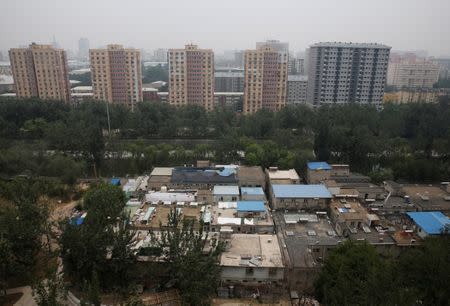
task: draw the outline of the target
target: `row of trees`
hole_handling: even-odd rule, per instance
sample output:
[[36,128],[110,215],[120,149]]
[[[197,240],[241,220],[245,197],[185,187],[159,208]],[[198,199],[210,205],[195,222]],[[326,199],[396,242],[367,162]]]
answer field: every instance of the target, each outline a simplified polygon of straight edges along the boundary
[[[207,112],[200,107],[190,106],[175,108],[167,104],[149,103],[140,103],[133,113],[119,105],[110,105],[110,119],[112,133],[108,134],[106,105],[102,103],[87,103],[74,107],[59,103],[32,100],[4,100],[0,105],[0,170],[2,174],[10,176],[28,171],[34,174],[60,177],[66,182],[72,182],[76,177],[100,174],[117,175],[140,173],[150,170],[155,165],[192,163],[197,158],[207,158],[219,162],[239,162],[251,165],[293,167],[303,173],[305,161],[316,159],[351,164],[353,170],[368,174],[379,180],[386,178],[403,179],[413,181],[434,181],[449,178],[450,129],[450,108],[447,100],[443,99],[440,104],[387,105],[381,112],[370,107],[354,105],[326,107],[314,109],[304,106],[287,107],[276,113],[263,110],[251,115],[243,116],[225,108]],[[68,165],[66,174],[59,165],[63,163]],[[194,138],[202,139],[196,142],[189,140]]]
[[315,285],[317,298],[326,305],[448,305],[450,298],[448,287],[450,283],[450,236],[446,236],[426,239],[422,246],[408,249],[397,258],[379,256],[374,247],[365,242],[347,241],[333,251],[327,259]]

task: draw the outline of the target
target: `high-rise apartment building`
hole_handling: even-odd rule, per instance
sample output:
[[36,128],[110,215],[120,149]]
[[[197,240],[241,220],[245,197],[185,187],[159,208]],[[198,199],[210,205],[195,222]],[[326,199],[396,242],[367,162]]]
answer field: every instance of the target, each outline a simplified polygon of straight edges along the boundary
[[261,44],[254,50],[245,50],[245,57],[244,95],[243,112],[247,114],[256,112],[260,109],[264,108],[275,111],[280,109],[285,106],[286,102],[287,89],[288,61],[288,52],[281,48],[277,51],[270,45]]
[[67,56],[64,50],[54,48],[50,45],[40,45],[32,43],[28,48],[16,48],[10,49],[9,54],[17,97],[38,97],[42,99],[53,100],[60,100],[66,102],[70,102],[70,85],[68,75]]
[[303,75],[288,75],[287,99],[287,104],[304,104],[306,103],[307,95],[307,89],[308,77]]
[[86,38],[80,38],[78,42],[78,57],[82,59],[87,59],[89,55],[89,40]]
[[199,105],[203,107],[207,110],[212,110],[214,106],[214,52],[210,49],[199,49],[196,45],[190,44],[185,46],[185,49],[169,49],[168,55],[169,67],[169,103],[176,106],[180,106],[190,104]]
[[389,59],[390,47],[380,44],[358,43],[324,42],[312,45],[308,52],[308,87],[307,96],[308,102],[314,106],[318,106],[326,104],[344,104],[348,103],[365,104],[373,105],[377,107],[381,106],[383,98]]
[[125,104],[133,109],[135,104],[143,100],[142,91],[142,79],[140,51],[133,48],[125,48],[121,45],[108,45],[106,49],[90,49],[90,57],[91,73],[94,99],[106,101],[112,103]]
[[440,68],[437,63],[424,59],[416,59],[412,60],[402,59],[394,61],[391,59],[388,69],[387,80],[387,84],[399,88],[432,88],[434,84],[438,81]]
[[289,57],[288,70],[288,74],[291,75],[305,75],[304,59],[302,58]]

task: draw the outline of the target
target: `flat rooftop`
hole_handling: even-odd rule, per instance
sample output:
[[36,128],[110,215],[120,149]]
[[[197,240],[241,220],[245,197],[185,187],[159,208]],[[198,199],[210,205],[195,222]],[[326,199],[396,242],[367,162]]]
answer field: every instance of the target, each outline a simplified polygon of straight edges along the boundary
[[276,184],[272,185],[273,193],[276,198],[332,198],[332,196],[328,189],[324,185],[318,184],[307,185],[299,184]]
[[183,219],[185,218],[194,220],[197,224],[200,219],[201,215],[201,207],[195,207],[187,206],[181,207],[174,205],[159,205],[155,206],[145,205],[141,211],[145,212],[149,209],[154,208],[153,217],[152,215],[151,221],[147,224],[141,224],[137,220],[134,225],[140,229],[151,229],[149,228],[157,229],[161,226],[167,226],[168,222],[168,217],[170,210],[176,209],[180,212]]
[[171,176],[172,174],[173,167],[155,167],[152,171],[150,175],[153,176]]
[[283,265],[281,252],[277,237],[276,235],[241,234],[233,234],[229,242],[229,247],[226,251],[222,253],[220,261],[220,266],[247,267],[273,267],[282,268]]
[[298,174],[295,170],[296,169],[282,170],[277,169],[270,167],[272,168],[267,169],[266,172],[268,175],[269,179],[284,179],[299,180],[300,178]]
[[391,47],[386,45],[375,43],[363,43],[343,42],[320,42],[314,44],[310,46],[311,48],[318,47],[328,47],[349,48],[367,48],[386,49],[391,49]]
[[274,212],[274,219],[279,227],[285,243],[291,264],[295,267],[313,267],[317,265],[311,253],[314,246],[331,247],[337,246],[345,238],[338,236],[333,227],[331,222],[326,215],[319,216],[315,214],[297,213],[290,213]]
[[237,196],[241,193],[239,193],[239,188],[237,185],[233,186],[225,186],[216,185],[213,189],[213,193],[215,196],[220,195],[226,195]]
[[402,189],[405,194],[409,196],[413,204],[420,207],[422,210],[427,211],[427,210],[450,211],[450,194],[444,190],[436,186],[422,185],[405,185]]
[[254,195],[261,196],[265,195],[263,190],[262,187],[242,187],[240,188],[242,196],[247,195]]
[[211,223],[213,225],[242,225],[269,226],[273,226],[273,220],[271,216],[267,211],[267,205],[264,206],[266,212],[264,218],[256,218],[258,217],[250,218],[241,218],[236,216],[238,211],[237,206],[237,202],[219,202],[218,205],[212,205],[207,207],[211,213],[212,218]]
[[366,208],[361,205],[357,199],[352,198],[348,199],[333,199],[330,204],[330,210],[334,212],[338,217],[339,221],[356,220],[362,220],[367,218],[367,212]]

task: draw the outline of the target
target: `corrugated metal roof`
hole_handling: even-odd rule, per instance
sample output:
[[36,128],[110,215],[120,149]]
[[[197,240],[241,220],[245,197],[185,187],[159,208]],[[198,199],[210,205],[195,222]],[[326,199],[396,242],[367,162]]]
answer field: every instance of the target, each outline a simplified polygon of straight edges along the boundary
[[260,187],[241,187],[241,194],[244,195],[264,195],[264,192],[262,188]]
[[273,193],[276,198],[332,198],[332,196],[328,189],[323,185],[317,184],[319,185],[299,185],[295,184],[277,185],[276,184],[272,186],[273,190]]
[[308,169],[313,170],[330,170],[332,169],[330,165],[326,162],[309,162],[307,163]]
[[265,210],[264,202],[262,201],[238,201],[237,204],[237,211],[240,212],[252,211],[253,212],[264,212]]
[[407,215],[420,227],[428,234],[441,234],[446,225],[450,224],[450,219],[441,212],[407,212]]

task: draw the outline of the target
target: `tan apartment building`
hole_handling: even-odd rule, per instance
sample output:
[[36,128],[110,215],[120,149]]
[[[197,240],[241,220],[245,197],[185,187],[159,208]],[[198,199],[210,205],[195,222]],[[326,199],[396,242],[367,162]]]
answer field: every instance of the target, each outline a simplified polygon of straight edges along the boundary
[[36,97],[47,100],[60,100],[66,102],[70,102],[70,85],[68,75],[67,55],[65,51],[61,49],[56,49],[49,45],[40,45],[33,43],[27,48],[14,48],[9,50],[11,65],[17,97]]
[[203,107],[207,110],[212,110],[214,106],[214,52],[210,49],[199,49],[197,45],[189,44],[183,49],[171,49],[168,51],[169,71],[169,103],[176,106],[190,105],[199,105]]
[[121,45],[112,44],[108,45],[106,49],[89,49],[93,92],[94,99],[114,103],[127,105],[133,109],[135,104],[143,100],[142,86],[141,55],[139,50],[132,48],[125,48]]
[[278,51],[269,44],[258,44],[256,50],[246,50],[244,58],[245,62],[244,90],[243,109],[244,114],[254,113],[260,109],[265,108],[273,111],[277,111],[286,105],[287,93],[288,57],[288,52],[282,50]]
[[434,84],[438,81],[439,75],[439,66],[435,63],[431,61],[423,60],[408,61],[405,60],[397,62],[390,62],[388,67],[387,84],[399,88],[432,88]]

